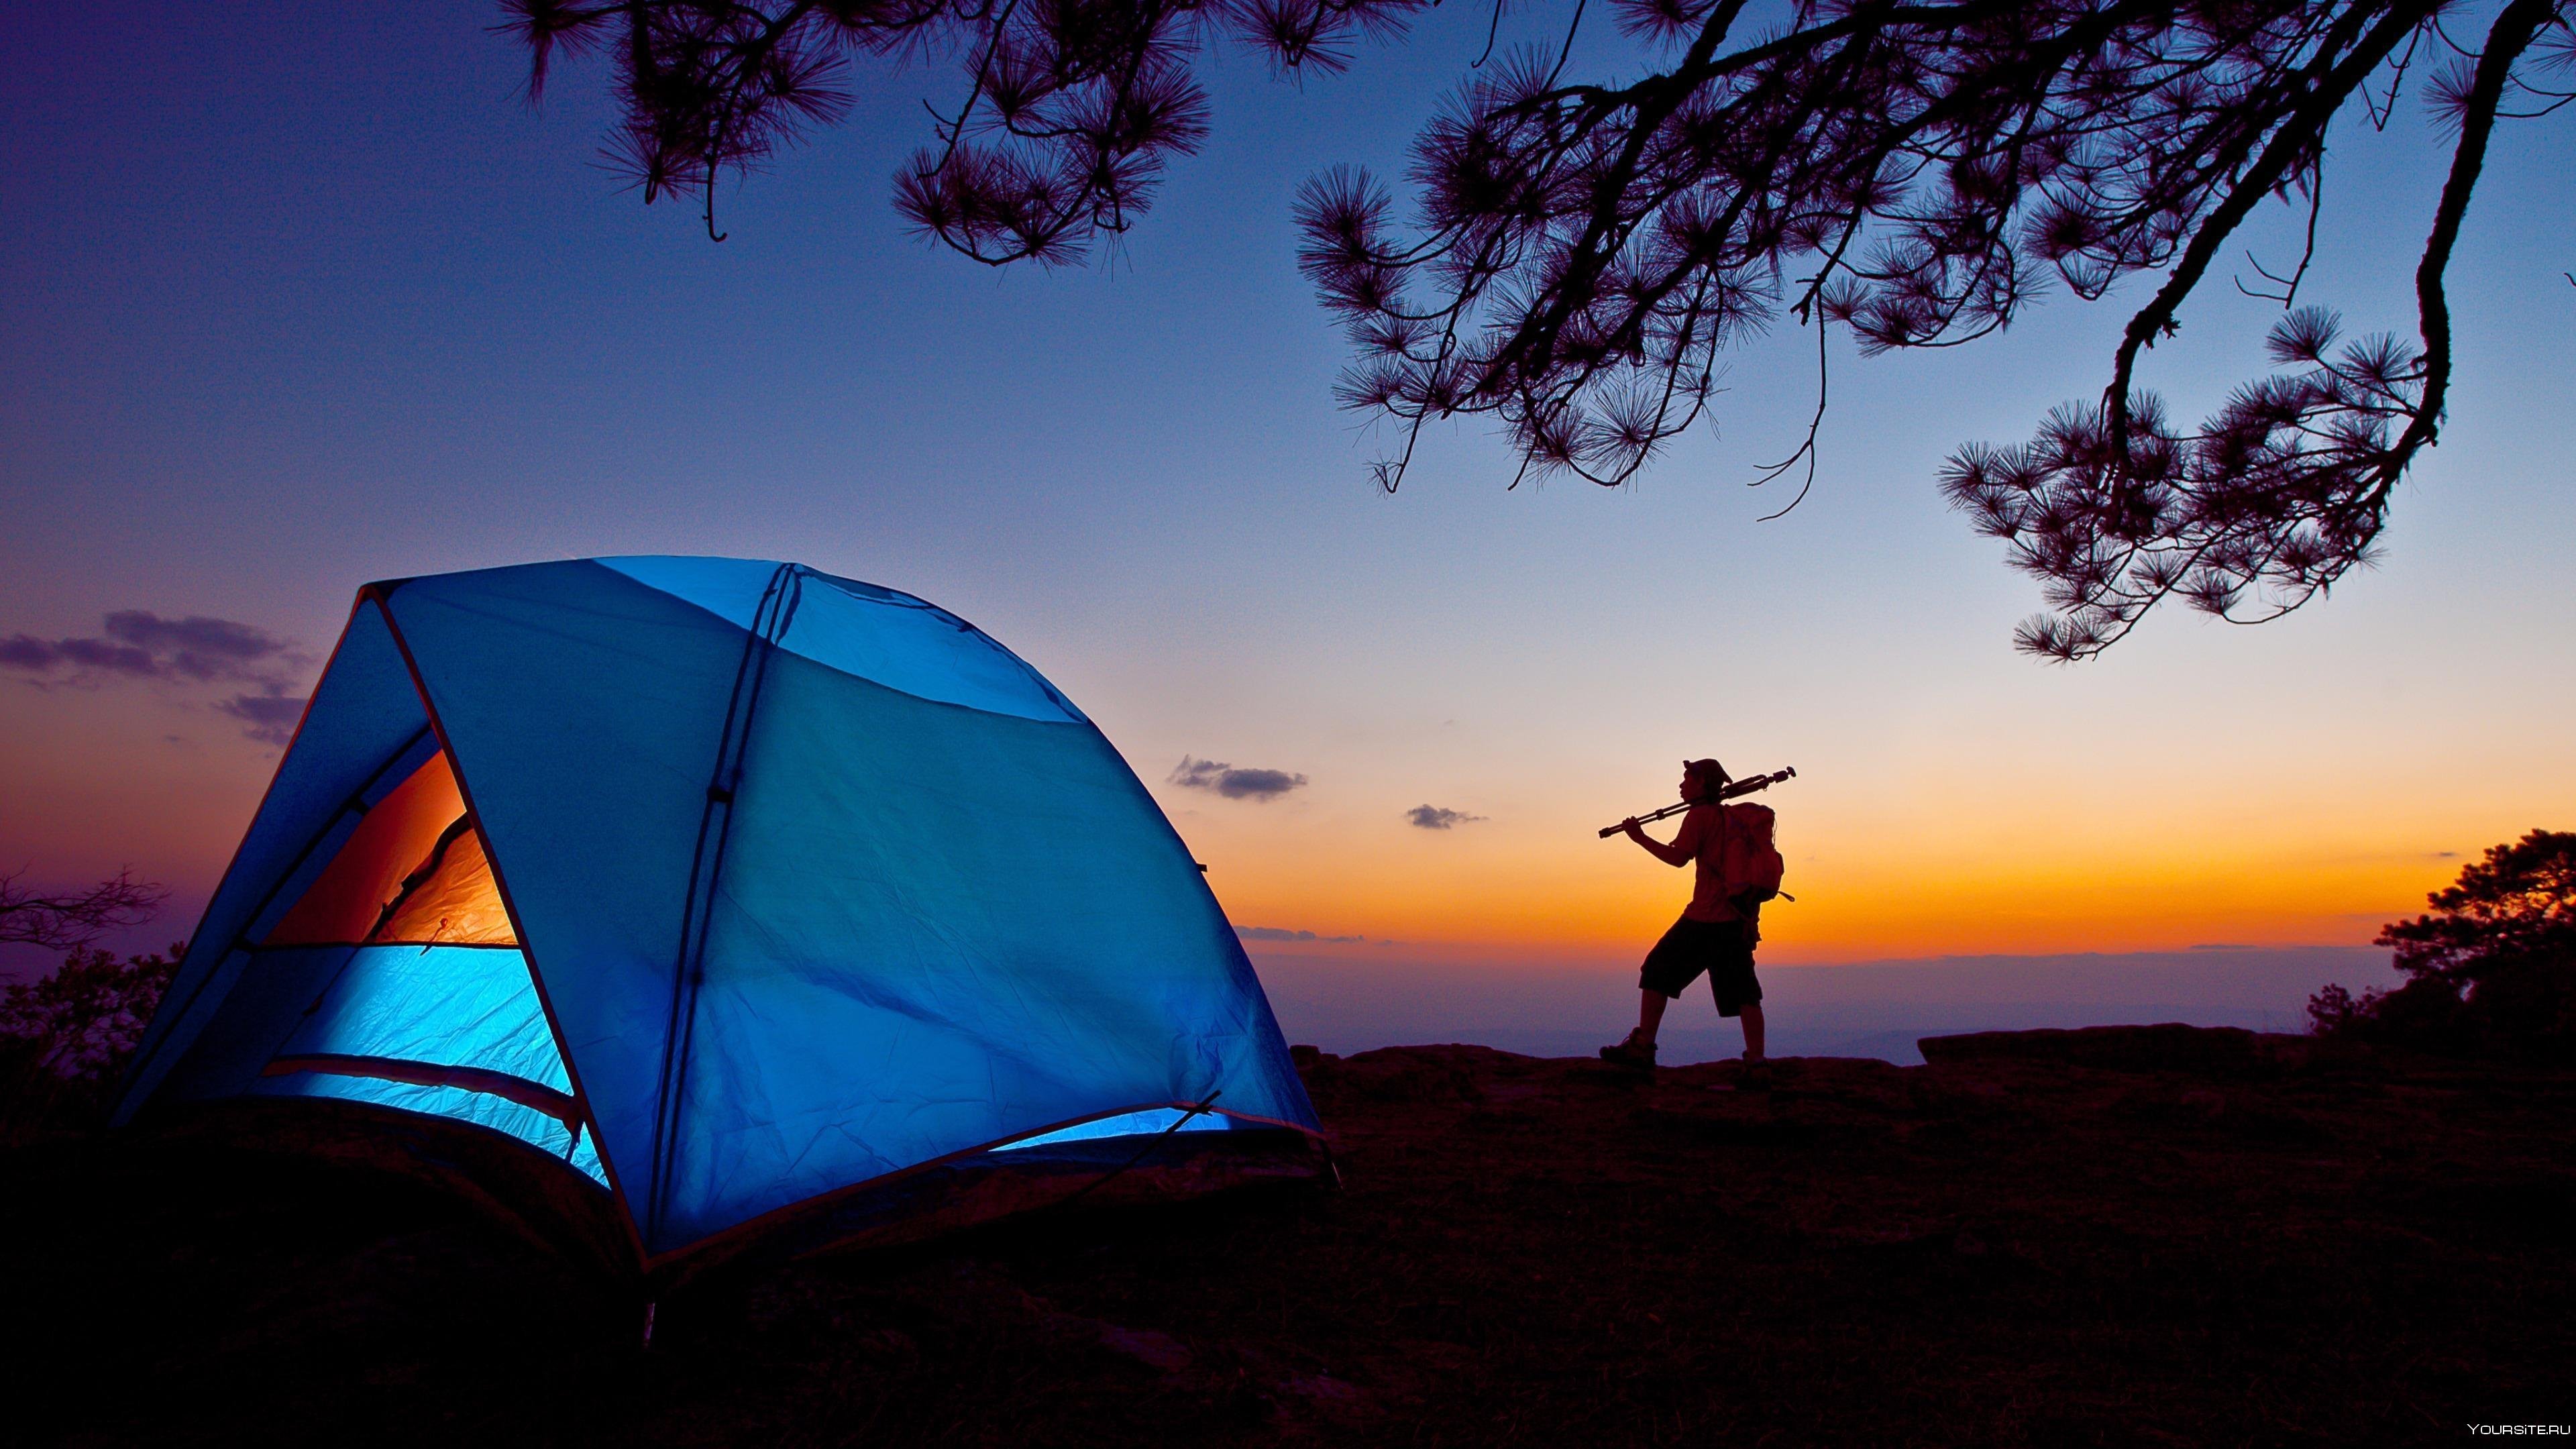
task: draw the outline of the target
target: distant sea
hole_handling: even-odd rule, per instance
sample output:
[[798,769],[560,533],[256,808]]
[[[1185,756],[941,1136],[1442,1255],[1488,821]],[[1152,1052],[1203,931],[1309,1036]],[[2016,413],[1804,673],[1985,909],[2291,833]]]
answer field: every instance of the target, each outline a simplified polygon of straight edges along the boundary
[[[2281,1032],[2305,1031],[2307,998],[2329,982],[2354,990],[2396,984],[2384,947],[2210,948],[2176,952],[2026,956],[1961,956],[1848,964],[1761,967],[1770,1055],[1869,1057],[1910,1065],[1923,1061],[1915,1043],[1923,1036],[1979,1031],[2171,1022]],[[1536,1056],[1588,1056],[1635,1024],[1635,968],[1429,965],[1335,955],[1254,951],[1253,959],[1287,1039],[1343,1055],[1383,1046],[1465,1042]],[[1669,1008],[1662,1033],[1661,1061],[1674,1065],[1733,1057],[1742,1050],[1739,1025],[1719,1020],[1703,984]]]
[[[1771,1054],[1874,1057],[1909,1065],[1922,1061],[1914,1043],[1922,1036],[1973,1031],[2174,1021],[2286,1032],[2305,1030],[2307,997],[2331,981],[2357,991],[2396,983],[2385,949],[2368,947],[2214,948],[2178,952],[2033,956],[1962,956],[1818,966],[1761,966]],[[1474,966],[1389,959],[1381,950],[1272,951],[1253,945],[1251,955],[1288,1040],[1344,1054],[1393,1045],[1470,1042],[1537,1056],[1588,1056],[1635,1024],[1634,964]],[[1737,1024],[1720,1023],[1703,984],[1670,1007],[1662,1033],[1662,1062],[1680,1064],[1733,1057],[1742,1049]],[[0,983],[50,971],[58,955],[0,948]],[[171,933],[143,927],[107,945],[144,950]]]

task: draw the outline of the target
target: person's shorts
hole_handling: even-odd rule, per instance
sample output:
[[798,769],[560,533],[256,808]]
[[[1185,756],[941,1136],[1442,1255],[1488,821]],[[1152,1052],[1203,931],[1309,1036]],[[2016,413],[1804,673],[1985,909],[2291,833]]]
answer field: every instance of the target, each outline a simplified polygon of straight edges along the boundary
[[1706,922],[1684,916],[1652,947],[1641,968],[1640,987],[1675,999],[1705,971],[1721,1017],[1738,1017],[1745,1006],[1760,1003],[1764,998],[1753,968],[1754,941],[1749,923],[1741,921]]

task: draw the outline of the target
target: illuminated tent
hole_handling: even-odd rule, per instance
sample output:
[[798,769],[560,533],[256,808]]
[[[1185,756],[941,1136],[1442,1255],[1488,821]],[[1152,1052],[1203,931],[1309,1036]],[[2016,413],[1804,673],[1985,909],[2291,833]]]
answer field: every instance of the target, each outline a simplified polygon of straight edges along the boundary
[[116,1113],[239,1098],[330,1098],[463,1123],[550,1155],[612,1196],[643,1262],[656,1265],[748,1227],[837,1213],[842,1227],[942,1210],[926,1183],[984,1182],[1003,1169],[1071,1185],[1154,1152],[1195,1155],[1199,1186],[1242,1172],[1313,1172],[1316,1121],[1251,967],[1183,843],[1103,734],[1034,670],[968,623],[915,597],[788,564],[670,557],[564,561],[368,585],[130,1071]]

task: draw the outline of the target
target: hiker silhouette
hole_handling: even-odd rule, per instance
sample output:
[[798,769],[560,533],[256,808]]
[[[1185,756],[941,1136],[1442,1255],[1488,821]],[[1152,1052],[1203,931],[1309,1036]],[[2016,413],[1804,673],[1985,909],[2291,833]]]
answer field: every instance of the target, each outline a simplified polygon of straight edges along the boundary
[[1775,813],[1763,805],[1723,803],[1722,795],[1731,778],[1716,759],[1685,760],[1678,790],[1688,808],[1672,841],[1655,841],[1635,816],[1623,821],[1621,830],[1647,852],[1670,866],[1696,865],[1693,894],[1680,916],[1647,954],[1640,971],[1639,1023],[1620,1043],[1600,1049],[1602,1060],[1650,1071],[1655,1063],[1658,1030],[1668,1004],[1705,973],[1720,1015],[1741,1020],[1747,1075],[1758,1080],[1765,1069],[1763,995],[1754,967],[1760,904],[1777,894],[1783,869],[1772,838]]

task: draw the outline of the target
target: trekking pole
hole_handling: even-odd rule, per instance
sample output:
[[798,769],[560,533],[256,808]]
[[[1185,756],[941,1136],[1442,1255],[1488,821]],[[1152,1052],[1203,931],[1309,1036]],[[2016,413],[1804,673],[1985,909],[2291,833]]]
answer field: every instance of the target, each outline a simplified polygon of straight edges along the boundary
[[[1720,789],[1714,801],[1686,801],[1667,806],[1650,813],[1634,817],[1641,823],[1656,821],[1683,812],[1701,803],[1720,803],[1763,790],[1772,785],[1796,777],[1795,768],[1785,767],[1777,772],[1730,783]],[[1598,838],[1607,839],[1623,832],[1626,824],[1622,823],[1600,829]]]

